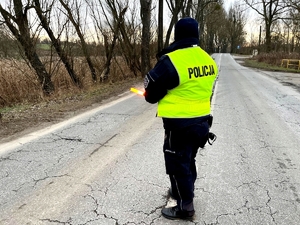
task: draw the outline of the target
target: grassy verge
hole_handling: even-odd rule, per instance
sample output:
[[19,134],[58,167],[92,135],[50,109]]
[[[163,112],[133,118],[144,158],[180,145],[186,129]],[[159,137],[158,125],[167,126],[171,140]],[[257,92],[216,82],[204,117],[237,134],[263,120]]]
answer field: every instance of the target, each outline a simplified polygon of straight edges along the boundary
[[268,53],[262,53],[252,58],[245,59],[245,66],[256,68],[264,70],[273,71],[287,72],[300,73],[300,70],[295,69],[291,68],[281,67],[282,59],[300,59],[300,54],[295,52],[294,53],[280,52],[272,52]]
[[19,112],[27,110],[29,107],[30,109],[30,105],[28,104],[16,104],[16,105],[8,107],[9,106],[1,108],[0,109],[0,115],[3,115],[12,111],[19,111]]
[[289,68],[282,67],[280,66],[274,65],[264,62],[260,62],[254,59],[246,59],[244,65],[248,67],[260,69],[265,70],[272,71],[287,72],[300,73],[300,70]]

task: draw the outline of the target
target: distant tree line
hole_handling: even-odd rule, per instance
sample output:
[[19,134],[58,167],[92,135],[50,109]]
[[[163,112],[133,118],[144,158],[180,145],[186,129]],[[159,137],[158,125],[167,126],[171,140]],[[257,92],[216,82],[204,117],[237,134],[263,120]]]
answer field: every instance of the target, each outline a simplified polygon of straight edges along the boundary
[[257,13],[258,19],[261,23],[258,47],[261,52],[281,51],[292,52],[296,52],[300,53],[300,0],[243,0],[246,5]]
[[[246,21],[243,7],[236,5],[232,6],[228,12],[224,9],[222,0],[145,0],[136,1],[120,0],[7,0],[5,4],[0,2],[0,57],[12,57],[25,59],[36,74],[40,84],[45,94],[50,94],[54,92],[55,88],[52,81],[52,73],[41,58],[51,53],[51,59],[59,59],[75,85],[82,89],[82,84],[73,62],[74,57],[82,57],[89,70],[89,76],[93,82],[105,81],[109,76],[112,62],[117,57],[121,57],[134,76],[143,76],[150,68],[156,53],[172,42],[172,30],[176,22],[182,17],[191,16],[199,22],[200,38],[200,44],[202,48],[211,53],[216,52],[227,52],[236,53],[239,46],[244,46],[246,33],[244,29]],[[105,61],[100,68],[99,60]],[[41,48],[42,44],[46,47],[48,43],[49,48]],[[290,1],[290,5],[295,2]],[[167,25],[165,21],[170,21]]]

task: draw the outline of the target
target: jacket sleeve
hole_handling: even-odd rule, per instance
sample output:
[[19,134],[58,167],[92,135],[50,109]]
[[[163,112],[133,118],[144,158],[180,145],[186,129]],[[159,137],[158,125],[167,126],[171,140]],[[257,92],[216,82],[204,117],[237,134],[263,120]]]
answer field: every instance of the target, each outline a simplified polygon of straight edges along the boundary
[[146,101],[153,104],[158,102],[161,99],[167,94],[168,90],[172,89],[177,86],[178,86],[179,82],[179,78],[175,68],[174,67],[170,60],[168,56],[162,56],[153,69],[148,72],[144,79],[144,84],[145,92],[144,96]]

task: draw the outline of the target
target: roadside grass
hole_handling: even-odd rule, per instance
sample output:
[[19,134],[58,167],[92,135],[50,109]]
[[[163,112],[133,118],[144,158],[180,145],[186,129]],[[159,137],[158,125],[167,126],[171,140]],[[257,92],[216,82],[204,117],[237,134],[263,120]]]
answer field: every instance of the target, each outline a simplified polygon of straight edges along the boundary
[[47,97],[43,97],[39,99],[33,99],[30,101],[25,100],[21,101],[21,100],[3,107],[0,106],[0,115],[6,114],[12,112],[23,112],[29,109],[37,109],[45,107],[52,108],[56,106],[64,108],[63,107],[64,104],[74,104],[74,108],[79,101],[83,103],[79,105],[86,105],[86,106],[101,102],[101,101],[111,97],[116,96],[121,93],[127,90],[134,84],[143,82],[141,78],[130,78],[120,81],[113,82],[100,83],[88,88],[81,90],[77,88],[71,91],[65,90]]
[[280,52],[272,52],[268,53],[261,53],[253,57],[248,57],[248,58],[244,60],[244,65],[250,67],[265,70],[272,71],[287,72],[300,73],[300,71],[295,68],[287,68],[286,65],[282,66],[281,67],[282,61],[282,59],[293,59],[300,60],[300,53],[292,52],[294,53]]
[[[95,83],[92,79],[85,61],[78,58],[76,58],[76,63],[74,67],[79,78],[84,88],[79,88],[73,84],[67,72],[61,63],[51,64],[47,64],[50,60],[45,57],[43,59],[50,70],[55,67],[52,78],[55,88],[55,92],[50,96],[43,95],[40,85],[35,74],[24,61],[11,59],[0,59],[0,122],[2,116],[11,112],[23,112],[33,108],[38,108],[51,105],[53,108],[55,104],[59,107],[63,107],[62,104],[75,104],[79,104],[79,106],[91,104],[98,102],[105,98],[119,94],[118,92],[124,90],[125,86],[127,88],[128,83],[140,82],[142,83],[141,79],[135,77],[128,68],[127,69],[124,62],[113,62],[111,66],[111,74],[107,81],[100,83],[99,81]],[[101,68],[103,64],[97,64],[97,68]],[[123,68],[120,70],[120,65]],[[101,63],[103,61],[98,59]],[[79,103],[81,100],[83,103]]]
[[49,44],[39,43],[41,44],[37,44],[37,48],[41,50],[47,50],[45,51],[51,50],[51,45]]
[[13,106],[9,106],[0,108],[0,115],[11,112],[12,111],[19,111],[19,112],[27,110],[29,107],[30,109],[30,105],[26,104],[17,104]]
[[260,62],[256,59],[249,58],[245,60],[245,64],[244,65],[248,67],[254,68],[271,71],[285,72],[300,73],[300,70],[295,69],[291,68],[282,67],[277,65],[272,64],[265,62]]

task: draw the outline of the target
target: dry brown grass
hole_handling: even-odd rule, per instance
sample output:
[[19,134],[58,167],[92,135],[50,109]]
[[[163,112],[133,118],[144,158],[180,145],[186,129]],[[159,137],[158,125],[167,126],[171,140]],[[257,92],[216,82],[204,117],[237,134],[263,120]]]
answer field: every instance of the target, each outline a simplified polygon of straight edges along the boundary
[[15,104],[15,103],[24,101],[25,99],[28,101],[33,101],[41,98],[41,93],[39,85],[36,78],[30,70],[25,64],[20,61],[12,60],[0,60],[0,106],[5,106]]
[[[35,103],[51,99],[64,98],[97,88],[101,88],[101,84],[97,83],[93,81],[87,65],[84,59],[78,58],[73,60],[74,69],[82,85],[81,89],[74,85],[64,67],[61,63],[49,58],[43,57],[42,60],[48,70],[51,74],[55,89],[55,93],[49,97],[45,97],[41,89],[41,86],[33,70],[29,68],[27,64],[24,61],[11,59],[12,60],[0,59],[0,107],[11,106],[17,104],[26,102],[31,103]],[[120,57],[118,59],[118,63],[112,61],[110,77],[107,82],[115,82],[127,79],[133,76]],[[95,67],[99,75],[102,71],[103,63],[104,59],[94,59],[97,63]]]
[[280,66],[281,64],[282,59],[300,59],[300,54],[298,53],[294,53],[277,52],[273,52],[269,53],[261,53],[253,58],[259,62],[261,62],[276,66]]
[[[45,61],[48,59],[42,58],[45,64],[49,71],[53,71],[53,75],[52,79],[55,86],[55,93],[50,96],[44,96],[34,73],[28,67],[28,66],[20,61],[8,60],[0,60],[0,143],[14,139],[20,136],[60,121],[92,108],[104,103],[106,99],[117,98],[119,94],[129,90],[133,86],[142,84],[141,77],[135,78],[122,60],[117,64],[113,62],[109,79],[103,83],[98,82],[94,84],[88,69],[83,60],[78,59],[74,63],[74,67],[83,85],[80,89],[74,85],[65,70],[61,64],[51,64]],[[98,63],[97,68],[100,75],[101,65]]]

